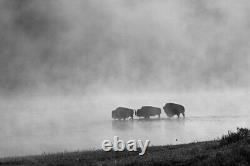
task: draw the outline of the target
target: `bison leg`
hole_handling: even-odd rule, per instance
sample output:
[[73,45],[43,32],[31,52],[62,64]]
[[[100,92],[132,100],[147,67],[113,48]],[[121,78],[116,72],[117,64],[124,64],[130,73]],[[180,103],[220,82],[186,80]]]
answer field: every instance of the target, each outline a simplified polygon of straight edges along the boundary
[[177,115],[179,120],[180,114],[178,113]]
[[160,118],[160,114],[158,114],[158,118]]
[[183,111],[182,116],[183,114],[183,118],[185,118],[185,113]]

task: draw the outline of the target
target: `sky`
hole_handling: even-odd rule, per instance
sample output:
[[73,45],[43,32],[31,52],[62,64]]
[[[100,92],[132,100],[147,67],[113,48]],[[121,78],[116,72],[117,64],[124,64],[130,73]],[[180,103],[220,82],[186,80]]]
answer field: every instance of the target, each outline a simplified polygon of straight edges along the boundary
[[72,1],[64,0],[0,0],[0,92],[1,96],[25,94],[80,94],[103,93],[166,92],[176,92],[220,90],[248,89],[250,84],[250,39],[250,0],[213,0],[209,1],[201,0],[135,0],[131,1],[123,0],[76,0]]

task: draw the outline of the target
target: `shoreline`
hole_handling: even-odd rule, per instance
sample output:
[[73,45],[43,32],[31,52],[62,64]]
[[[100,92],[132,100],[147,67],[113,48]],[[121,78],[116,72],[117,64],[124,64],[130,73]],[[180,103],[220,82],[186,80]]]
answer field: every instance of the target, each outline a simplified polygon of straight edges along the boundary
[[115,151],[106,152],[102,150],[89,151],[83,151],[67,152],[46,154],[16,157],[10,157],[0,158],[0,165],[36,165],[62,165],[66,166],[71,165],[238,165],[236,164],[246,165],[250,165],[250,130],[247,129],[237,128],[237,132],[228,132],[228,135],[221,136],[221,139],[210,141],[197,142],[185,144],[158,146],[149,146],[144,156],[139,156],[137,152],[130,152],[126,151],[120,152],[113,152]]

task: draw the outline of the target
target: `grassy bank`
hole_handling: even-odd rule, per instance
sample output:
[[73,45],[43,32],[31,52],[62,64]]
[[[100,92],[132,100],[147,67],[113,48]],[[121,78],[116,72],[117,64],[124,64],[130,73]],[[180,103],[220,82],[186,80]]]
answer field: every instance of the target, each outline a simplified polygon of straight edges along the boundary
[[143,156],[139,156],[137,152],[113,152],[95,151],[73,152],[67,153],[45,154],[37,156],[31,156],[11,158],[6,158],[0,159],[0,165],[34,165],[38,166],[47,165],[51,166],[58,165],[56,166],[89,165],[99,165],[97,166],[106,165],[127,165],[125,166],[138,165],[144,166],[151,165],[197,165],[201,166],[212,165],[216,166],[219,165],[250,165],[250,130],[241,128],[234,132],[229,132],[228,135],[224,135],[221,139],[213,141],[202,142],[178,145],[162,146],[156,146],[148,148],[146,154]]

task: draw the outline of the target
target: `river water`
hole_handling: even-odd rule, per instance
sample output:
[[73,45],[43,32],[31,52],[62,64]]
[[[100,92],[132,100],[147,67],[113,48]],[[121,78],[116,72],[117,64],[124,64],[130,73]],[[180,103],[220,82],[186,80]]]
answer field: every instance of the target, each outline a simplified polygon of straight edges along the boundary
[[[156,97],[130,98],[105,97],[105,101],[101,96],[99,99],[80,100],[64,99],[42,100],[38,99],[27,102],[27,99],[21,99],[10,102],[1,102],[0,131],[0,157],[27,155],[68,151],[101,149],[101,142],[105,139],[113,140],[113,136],[119,136],[119,138],[125,141],[132,139],[145,141],[146,139],[150,140],[150,145],[158,145],[177,144],[217,139],[228,132],[228,130],[235,131],[237,127],[246,127],[250,128],[250,115],[248,111],[248,97],[243,92],[227,98],[223,97],[219,94],[212,97],[208,95],[192,96],[187,95],[183,96],[174,96],[172,101],[176,101],[186,106],[186,118],[177,119],[176,117],[168,118],[163,111],[160,119],[153,117],[148,120],[140,119],[136,118],[133,120],[120,121],[111,119],[111,110],[118,106],[130,106],[133,108],[137,108],[145,103],[145,105],[152,105],[159,106],[164,105],[165,98],[161,95]],[[238,102],[235,102],[237,98]]]

